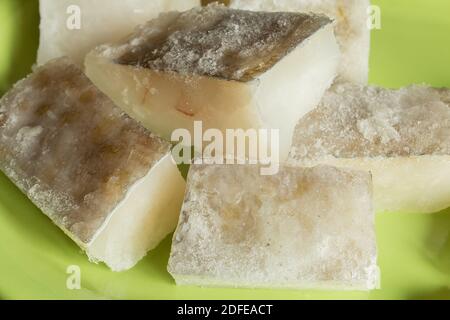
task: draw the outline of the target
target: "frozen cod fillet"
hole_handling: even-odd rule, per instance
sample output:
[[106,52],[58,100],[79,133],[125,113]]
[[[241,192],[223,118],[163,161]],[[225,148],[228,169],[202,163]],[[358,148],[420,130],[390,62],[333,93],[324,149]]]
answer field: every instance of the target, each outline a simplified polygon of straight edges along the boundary
[[335,32],[342,54],[342,59],[340,64],[339,73],[341,79],[362,84],[366,84],[368,80],[369,66],[370,40],[370,30],[367,25],[368,15],[367,11],[370,5],[370,0],[229,0],[231,8],[260,11],[269,11],[312,12],[325,14],[335,20]]
[[369,290],[378,287],[379,274],[372,202],[371,178],[369,173],[328,167],[305,168],[283,167],[276,176],[260,176],[258,166],[225,166],[193,165],[189,174],[188,188],[178,227],[174,236],[168,270],[180,285],[269,288]]
[[392,90],[348,84],[337,84],[326,94],[319,108],[304,117],[298,125],[289,162],[306,166],[314,166],[318,164],[324,164],[372,171],[373,176],[375,203],[376,210],[382,212],[426,213],[439,211],[450,206],[450,89],[435,89],[423,86],[414,86],[398,90]]
[[176,10],[186,10],[201,4],[199,0],[96,0],[40,0],[41,23],[40,28],[41,33],[40,46],[38,53],[38,64],[42,64],[54,58],[65,56],[69,56],[78,64],[83,65],[85,55],[96,46],[107,42],[116,41],[130,34],[136,26],[156,17],[162,12]]
[[170,145],[147,131],[123,113],[87,79],[79,69],[67,59],[61,58],[50,62],[19,83],[0,100],[0,168],[37,206],[86,251],[93,262],[105,262],[113,271],[121,271],[132,267],[151,249],[176,227],[184,193],[185,183],[171,158]]
[[293,130],[299,118],[315,107],[335,77],[339,58],[339,50],[333,34],[331,20],[323,16],[292,13],[260,13],[228,9],[220,4],[192,9],[186,12],[165,14],[141,27],[138,31],[122,43],[100,46],[88,55],[86,61],[87,74],[93,82],[127,113],[153,132],[169,140],[175,129],[183,128],[189,130],[193,136],[194,121],[202,121],[204,129],[232,129],[280,129],[281,158],[286,160],[292,141]]

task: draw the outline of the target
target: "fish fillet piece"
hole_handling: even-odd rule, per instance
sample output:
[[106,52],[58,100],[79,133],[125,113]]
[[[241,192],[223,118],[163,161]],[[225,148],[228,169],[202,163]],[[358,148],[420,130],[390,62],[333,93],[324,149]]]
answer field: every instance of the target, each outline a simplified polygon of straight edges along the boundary
[[131,268],[151,249],[155,247],[162,239],[175,229],[184,195],[185,183],[172,159],[168,143],[150,133],[136,122],[127,116],[90,82],[76,65],[64,57],[39,67],[32,75],[21,81],[0,100],[0,169],[58,226],[62,229],[83,249],[93,262],[105,262],[114,272]]
[[368,9],[370,6],[370,0],[230,0],[229,3],[232,8],[260,11],[312,12],[325,14],[335,20],[335,32],[342,54],[342,58],[339,70],[339,75],[342,80],[363,84],[367,84],[369,71],[370,38],[370,30],[367,24],[369,18],[368,13]]
[[348,84],[336,84],[325,96],[320,106],[301,120],[297,127],[289,162],[306,166],[314,166],[318,164],[324,164],[372,171],[374,184],[375,208],[380,212],[427,213],[440,211],[450,206],[450,89],[438,89],[417,85],[397,90]]
[[179,285],[264,288],[367,290],[377,288],[379,281],[379,274],[372,202],[371,178],[369,173],[323,166],[314,168],[282,167],[277,175],[261,176],[257,165],[192,165],[188,179],[188,189],[182,209],[178,227],[174,236],[168,269]]
[[186,10],[200,5],[200,0],[93,0],[40,0],[40,12],[41,16],[40,33],[40,45],[38,53],[38,64],[42,64],[54,58],[65,56],[69,56],[78,64],[83,65],[85,55],[92,49],[98,45],[119,40],[132,32],[136,26],[156,17],[162,12],[176,10]]
[[205,129],[218,129],[225,133],[226,129],[280,129],[280,157],[286,161],[292,141],[293,130],[299,118],[317,106],[326,89],[330,86],[335,77],[339,58],[339,52],[330,20],[324,16],[294,13],[260,13],[229,9],[222,5],[211,5],[207,7],[198,7],[186,12],[165,14],[141,27],[125,41],[117,44],[100,46],[86,57],[86,73],[92,81],[129,115],[142,123],[145,127],[167,139],[171,139],[173,131],[180,128],[188,129],[194,137],[194,121],[201,121]]

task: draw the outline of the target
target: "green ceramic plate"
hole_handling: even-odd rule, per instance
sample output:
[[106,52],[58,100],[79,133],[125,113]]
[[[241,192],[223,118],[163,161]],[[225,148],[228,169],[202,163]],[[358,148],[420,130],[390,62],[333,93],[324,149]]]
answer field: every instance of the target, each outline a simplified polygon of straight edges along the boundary
[[[450,210],[430,215],[414,215],[382,214],[377,217],[377,230],[379,249],[379,261],[382,273],[382,289],[370,293],[344,292],[245,290],[188,288],[177,287],[166,270],[170,246],[170,239],[166,240],[131,271],[123,273],[112,273],[102,265],[90,264],[77,246],[71,241],[27,200],[4,176],[0,174],[0,297],[14,299],[28,298],[47,299],[211,299],[367,299],[450,298]],[[396,87],[414,83],[427,83],[437,86],[450,86],[450,21],[448,17],[450,2],[446,0],[372,0],[373,4],[380,6],[382,11],[382,29],[373,31],[373,47],[371,61],[371,83],[392,87]],[[35,59],[38,34],[38,9],[37,0],[0,0],[0,93],[4,92],[13,82],[27,73]],[[70,290],[66,288],[67,268],[75,264],[81,268],[81,290]]]

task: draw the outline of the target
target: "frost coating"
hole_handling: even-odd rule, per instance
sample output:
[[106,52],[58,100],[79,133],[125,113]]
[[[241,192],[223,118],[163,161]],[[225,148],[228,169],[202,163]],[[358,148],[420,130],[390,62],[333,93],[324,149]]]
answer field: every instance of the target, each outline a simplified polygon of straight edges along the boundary
[[366,290],[378,287],[378,272],[370,175],[368,173],[337,169],[330,167],[305,168],[283,167],[277,176],[260,176],[258,166],[202,166],[194,165],[189,174],[187,191],[178,228],[174,236],[169,267],[169,271],[180,285],[283,288],[359,289]]
[[450,105],[448,101],[449,89],[436,89],[423,86],[414,86],[397,90],[392,90],[341,83],[336,85],[326,93],[319,107],[301,120],[297,126],[291,157],[301,160],[315,160],[328,157],[345,158],[372,157],[391,157],[433,155],[450,155]]
[[0,126],[0,168],[35,204],[78,243],[84,245],[90,242],[104,223],[113,209],[125,196],[129,187],[148,173],[151,168],[170,151],[170,145],[148,132],[124,114],[83,75],[81,71],[66,59],[57,59],[37,69],[35,73],[20,82],[0,100],[1,121]]
[[414,86],[397,90],[386,89],[341,83],[336,85],[326,93],[319,107],[301,119],[297,126],[288,163],[305,166],[312,166],[323,164],[369,171],[373,174],[375,207],[378,212],[427,213],[437,212],[450,207],[450,102],[448,89],[436,89],[423,86]]
[[115,61],[120,64],[137,66],[162,71],[173,71],[183,75],[200,75],[217,77],[229,80],[250,81],[270,68],[315,32],[332,21],[324,16],[288,13],[277,13],[271,14],[255,12],[232,10],[219,5],[211,5],[205,8],[198,8],[182,13],[170,13],[160,17],[159,21],[152,21],[141,27],[139,31],[129,38],[128,43],[119,49],[124,51]]

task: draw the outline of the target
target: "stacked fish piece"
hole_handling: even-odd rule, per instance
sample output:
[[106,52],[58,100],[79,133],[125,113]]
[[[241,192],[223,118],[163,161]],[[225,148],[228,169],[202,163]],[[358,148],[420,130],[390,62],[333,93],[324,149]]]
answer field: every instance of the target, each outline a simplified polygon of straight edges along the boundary
[[[0,167],[35,204],[84,249],[93,262],[104,262],[115,271],[128,270],[178,225],[173,240],[169,271],[180,285],[282,288],[372,290],[379,286],[375,229],[375,211],[404,212],[433,212],[450,207],[450,90],[421,86],[392,90],[366,86],[371,33],[366,24],[369,1],[340,0],[308,1],[227,1],[231,8],[216,4],[184,11],[164,13],[152,20],[158,12],[195,6],[200,3],[164,0],[152,2],[144,1],[107,1],[108,5],[135,18],[123,22],[112,17],[107,28],[97,28],[98,6],[89,7],[85,1],[43,0],[41,4],[41,29],[40,67],[31,75],[17,84],[0,102]],[[193,134],[196,121],[201,121],[206,129],[275,129],[280,131],[280,171],[272,176],[261,176],[259,165],[192,165],[187,180],[187,190],[170,152],[170,139],[172,131],[182,128]],[[80,32],[56,30],[69,3],[78,5],[82,12]],[[142,24],[131,33],[131,21]]]

